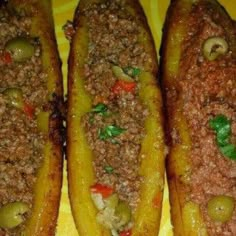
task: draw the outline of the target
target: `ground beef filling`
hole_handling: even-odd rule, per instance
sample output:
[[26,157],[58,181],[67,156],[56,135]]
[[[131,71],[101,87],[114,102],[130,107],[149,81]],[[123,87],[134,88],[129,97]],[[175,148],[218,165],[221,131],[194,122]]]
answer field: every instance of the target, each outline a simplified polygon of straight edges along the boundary
[[[11,14],[2,6],[0,10],[0,103],[0,208],[10,203],[19,202],[26,203],[31,209],[33,200],[33,187],[36,180],[36,173],[42,162],[43,158],[43,147],[45,143],[46,136],[37,128],[37,116],[46,104],[47,100],[46,74],[43,72],[40,54],[40,43],[38,39],[31,39],[29,33],[31,22],[31,18],[25,15],[24,12]],[[6,46],[9,41],[18,37],[23,37],[28,39],[34,46],[34,54],[28,59],[21,62],[16,62],[11,54],[6,50]],[[19,233],[24,227],[23,223],[12,230],[0,229],[0,235],[19,235]],[[30,215],[30,211],[28,211],[26,217]]]
[[[231,26],[231,32],[226,32],[228,22],[223,18],[218,19],[218,15],[209,7],[199,4],[198,7],[194,6],[188,24],[190,31],[183,44],[183,56],[180,63],[180,87],[182,91],[182,98],[184,102],[183,110],[189,128],[192,145],[190,153],[191,163],[191,184],[188,190],[192,199],[187,199],[199,204],[206,224],[209,235],[236,235],[236,206],[234,209],[232,217],[226,222],[222,223],[214,221],[209,215],[207,208],[208,201],[214,197],[220,195],[229,196],[236,200],[236,161],[230,159],[222,154],[216,142],[216,133],[210,128],[209,121],[218,115],[225,115],[231,122],[231,143],[235,144],[236,128],[236,62],[234,54],[230,48],[232,41],[230,34],[236,36]],[[203,55],[202,50],[202,45],[205,40],[214,36],[218,36],[224,38],[229,45],[229,51],[215,60],[211,61],[207,60]]]
[[[138,40],[139,28],[139,23],[123,7],[121,1],[107,1],[106,4],[97,5],[97,4],[92,5],[81,14],[85,14],[88,18],[89,24],[89,53],[85,69],[85,88],[92,96],[94,105],[101,104],[105,105],[107,110],[105,114],[91,112],[84,117],[84,124],[88,141],[95,157],[93,162],[96,175],[97,182],[112,187],[119,196],[119,198],[128,202],[130,206],[134,209],[138,202],[141,179],[138,172],[140,163],[139,156],[142,138],[145,134],[144,129],[144,121],[147,114],[147,110],[138,98],[138,75],[131,76],[135,88],[128,90],[124,89],[116,90],[117,82],[121,80],[113,71],[115,65],[125,72],[125,68],[137,68],[141,71],[145,61],[148,57]],[[119,134],[105,139],[103,138],[104,132],[111,125],[116,128],[120,129]]]

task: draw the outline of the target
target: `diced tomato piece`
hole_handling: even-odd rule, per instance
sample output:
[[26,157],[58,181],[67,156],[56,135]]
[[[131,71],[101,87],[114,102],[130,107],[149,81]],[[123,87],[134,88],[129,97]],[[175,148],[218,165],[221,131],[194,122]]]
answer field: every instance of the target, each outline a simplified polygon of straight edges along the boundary
[[99,193],[104,197],[102,198],[106,198],[110,196],[114,191],[115,190],[111,187],[97,183],[95,185],[91,186],[91,192],[94,193]]
[[122,90],[124,91],[133,93],[135,89],[136,85],[136,83],[134,82],[129,82],[121,80],[117,80],[115,84],[112,88],[112,92],[115,94],[119,94]]
[[125,230],[121,232],[120,232],[119,236],[131,236],[132,234],[131,230]]
[[162,195],[161,193],[157,193],[155,197],[153,199],[153,204],[155,208],[157,208],[161,207]]
[[6,64],[11,64],[12,62],[12,58],[10,52],[6,51],[4,51],[3,54],[3,62]]
[[34,107],[27,103],[25,103],[23,109],[27,116],[31,119],[33,118],[35,110]]
[[96,105],[100,103],[107,104],[108,104],[108,99],[104,97],[101,95],[96,95],[94,99],[93,104]]

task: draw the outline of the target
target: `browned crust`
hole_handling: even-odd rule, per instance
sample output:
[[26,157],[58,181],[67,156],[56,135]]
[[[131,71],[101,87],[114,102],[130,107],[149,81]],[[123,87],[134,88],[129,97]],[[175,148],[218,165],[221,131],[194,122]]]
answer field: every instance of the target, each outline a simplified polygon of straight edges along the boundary
[[[167,146],[172,147],[170,134],[174,121],[172,121],[170,117],[173,117],[176,108],[173,103],[169,102],[166,97],[165,88],[171,87],[176,85],[175,84],[171,84],[169,76],[167,72],[164,68],[168,59],[165,52],[166,52],[170,38],[170,34],[171,28],[173,28],[180,17],[179,5],[177,7],[177,1],[172,1],[167,11],[165,21],[163,28],[163,32],[161,48],[160,52],[161,56],[160,66],[161,80],[162,86],[164,91],[163,96],[164,103],[166,103],[165,110],[166,120],[169,120],[169,122],[165,122],[166,136]],[[169,195],[169,199],[171,207],[170,212],[171,210],[171,221],[174,227],[173,228],[174,235],[179,236],[184,236],[183,228],[184,228],[183,224],[181,208],[181,203],[185,197],[185,193],[179,191],[179,187],[180,183],[176,174],[176,167],[175,163],[171,160],[171,153],[168,153],[166,161],[166,167],[168,182],[167,180],[170,194]]]

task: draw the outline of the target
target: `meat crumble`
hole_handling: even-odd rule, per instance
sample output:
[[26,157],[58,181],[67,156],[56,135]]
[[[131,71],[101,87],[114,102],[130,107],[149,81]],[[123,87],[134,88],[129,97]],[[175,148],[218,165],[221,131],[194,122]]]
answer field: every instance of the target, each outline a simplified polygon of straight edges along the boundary
[[91,95],[93,104],[93,109],[83,117],[83,125],[85,129],[88,142],[93,152],[94,156],[93,164],[96,175],[96,182],[111,188],[118,194],[120,200],[127,202],[133,213],[139,200],[139,190],[142,179],[139,173],[140,159],[139,155],[142,141],[145,134],[144,123],[149,112],[139,98],[139,74],[143,70],[145,62],[152,60],[150,55],[144,51],[143,45],[139,40],[142,23],[127,10],[123,5],[122,1],[116,0],[114,1],[107,1],[103,4],[93,4],[88,6],[85,10],[79,13],[85,15],[88,22],[89,40],[89,51],[87,61],[84,68],[85,80],[84,85],[87,92]]
[[[39,113],[47,106],[47,98],[48,94],[46,80],[47,82],[47,74],[43,71],[41,57],[40,39],[30,37],[30,29],[32,21],[31,16],[24,13],[26,12],[16,12],[10,11],[2,4],[0,11],[0,107],[0,209],[9,204],[17,202],[27,204],[29,209],[24,216],[26,218],[31,214],[30,210],[32,206],[34,197],[33,190],[36,179],[37,172],[43,160],[43,148],[47,137],[44,132],[39,130],[37,118]],[[12,229],[0,228],[0,235],[19,235],[24,228],[24,222]],[[13,55],[15,48],[23,46],[27,47],[22,49],[27,55],[32,47],[33,49],[32,55],[28,55],[28,58],[22,58],[26,55],[17,54]],[[13,51],[7,50],[13,48]]]
[[[222,115],[230,121],[231,129],[231,137],[230,142],[235,146],[236,129],[235,131],[236,119],[236,61],[234,45],[236,32],[229,20],[225,14],[216,14],[210,4],[206,1],[200,1],[195,5],[193,5],[188,24],[188,33],[182,45],[182,56],[180,61],[179,82],[181,93],[181,98],[184,102],[183,111],[189,129],[192,146],[189,154],[191,162],[190,184],[186,190],[191,197],[185,201],[192,201],[199,204],[209,235],[219,236],[228,235],[236,235],[236,208],[235,204],[236,196],[236,162],[222,153],[217,142],[217,134],[210,126],[211,120]],[[234,207],[232,215],[227,221],[220,222],[211,218],[208,207],[210,200],[218,196],[230,197],[233,201]],[[214,39],[219,40],[229,47],[223,54],[212,60],[204,56],[204,42],[210,39]],[[175,97],[175,91],[173,91],[171,97]]]

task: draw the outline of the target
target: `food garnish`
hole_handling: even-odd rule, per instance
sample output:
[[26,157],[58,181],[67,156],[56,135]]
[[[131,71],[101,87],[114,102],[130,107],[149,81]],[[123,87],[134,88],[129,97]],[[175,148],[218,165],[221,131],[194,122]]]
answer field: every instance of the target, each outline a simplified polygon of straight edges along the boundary
[[230,121],[226,116],[222,115],[218,115],[209,121],[210,128],[211,127],[216,133],[216,138],[217,144],[222,154],[228,158],[236,160],[236,146],[230,143],[231,129],[231,125]]
[[118,127],[120,126],[113,125],[109,125],[101,129],[99,129],[99,139],[101,140],[105,140],[113,138],[119,135],[125,131],[125,129]]
[[92,108],[92,112],[97,113],[102,115],[106,115],[107,113],[108,108],[105,104],[101,103],[98,103],[97,105]]
[[140,68],[128,66],[129,67],[126,67],[123,69],[126,74],[132,76],[132,77],[139,76],[141,72],[141,69]]

